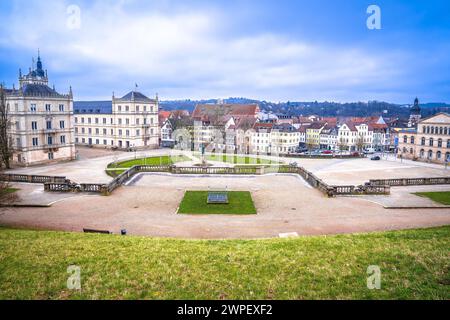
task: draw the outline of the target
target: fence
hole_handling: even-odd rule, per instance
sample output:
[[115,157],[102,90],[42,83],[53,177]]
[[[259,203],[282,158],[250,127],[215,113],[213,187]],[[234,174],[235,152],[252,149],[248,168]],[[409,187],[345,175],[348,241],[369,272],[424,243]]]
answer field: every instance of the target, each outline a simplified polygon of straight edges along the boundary
[[41,176],[37,175],[7,174],[0,175],[0,180],[15,182],[44,183],[45,191],[58,192],[84,192],[99,193],[105,195],[109,195],[118,187],[122,185],[135,175],[142,172],[165,172],[175,174],[202,174],[206,175],[223,174],[248,175],[261,175],[269,173],[279,173],[298,174],[313,187],[330,197],[345,195],[383,195],[390,194],[390,186],[422,185],[445,184],[450,184],[450,177],[422,178],[386,179],[371,180],[364,185],[358,186],[337,186],[329,185],[312,173],[302,167],[288,166],[281,166],[277,167],[271,166],[258,166],[252,167],[248,166],[238,167],[194,167],[159,166],[141,165],[132,167],[115,178],[109,184],[77,184],[72,182],[64,177]]
[[393,186],[400,186],[423,185],[433,185],[450,184],[450,177],[437,177],[433,178],[409,178],[387,179],[383,179],[371,180],[365,185],[378,186],[382,185]]
[[68,181],[66,177],[56,176],[48,176],[36,175],[14,174],[0,174],[0,180],[10,182],[15,182],[36,183],[65,183]]

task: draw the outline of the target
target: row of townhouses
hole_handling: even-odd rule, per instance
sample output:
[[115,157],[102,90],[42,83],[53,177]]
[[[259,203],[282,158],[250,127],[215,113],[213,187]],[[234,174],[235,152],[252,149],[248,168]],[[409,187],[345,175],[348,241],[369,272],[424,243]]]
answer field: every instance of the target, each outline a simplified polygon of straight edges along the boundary
[[[300,148],[311,150],[327,150],[335,152],[351,152],[368,150],[396,152],[400,158],[442,163],[450,160],[450,115],[443,113],[421,120],[418,98],[413,105],[409,121],[403,125],[395,125],[391,120],[380,117],[348,118],[293,117],[287,116],[272,117],[264,114],[257,104],[198,104],[192,114],[184,110],[170,111],[160,110],[158,96],[151,99],[135,89],[121,97],[113,95],[110,101],[74,101],[71,87],[65,95],[50,87],[47,73],[39,55],[37,61],[25,76],[19,69],[19,87],[6,90],[6,102],[10,117],[9,133],[13,149],[13,163],[17,165],[29,165],[61,160],[72,160],[76,158],[76,145],[129,150],[164,147],[172,147],[183,142],[186,148],[199,151],[265,154],[283,154],[294,153]],[[183,129],[183,134],[178,137],[176,129]]]

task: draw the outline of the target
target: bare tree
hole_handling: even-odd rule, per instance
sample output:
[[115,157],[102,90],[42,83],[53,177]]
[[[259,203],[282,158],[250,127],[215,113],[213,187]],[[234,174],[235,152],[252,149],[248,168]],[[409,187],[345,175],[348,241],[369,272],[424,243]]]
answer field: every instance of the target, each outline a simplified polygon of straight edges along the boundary
[[12,155],[11,139],[8,134],[8,130],[10,125],[9,115],[9,111],[6,104],[6,94],[3,85],[0,85],[0,167],[5,166],[8,170],[10,167],[10,159]]

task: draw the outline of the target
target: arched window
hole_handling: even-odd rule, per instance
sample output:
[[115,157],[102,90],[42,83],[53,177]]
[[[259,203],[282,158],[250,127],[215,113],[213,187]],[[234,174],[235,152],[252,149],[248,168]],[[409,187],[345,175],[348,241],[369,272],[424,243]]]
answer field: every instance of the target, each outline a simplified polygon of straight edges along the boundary
[[447,148],[450,148],[450,139],[448,140],[447,141]]
[[425,145],[425,141],[426,143],[425,137],[422,137],[421,141],[421,145]]
[[431,127],[431,134],[434,134],[434,127]]
[[427,131],[428,135],[430,132],[430,128],[431,127],[427,126]]
[[414,144],[415,142],[415,137],[413,136],[411,136],[410,141],[411,144]]
[[407,138],[406,134],[403,138],[403,142],[406,143],[407,143],[408,138]]
[[439,130],[439,134],[442,135],[443,133],[443,127],[440,127]]
[[426,126],[423,126],[422,128],[422,132],[425,133],[426,133]]
[[429,146],[433,146],[434,144],[434,140],[435,139],[431,138],[429,140]]
[[429,150],[428,153],[428,159],[432,159],[433,155],[433,151],[431,150]]
[[436,157],[439,161],[441,158],[441,153],[439,150],[436,154]]
[[445,156],[445,159],[443,159],[449,162],[450,162],[450,152],[447,152]]
[[424,158],[425,153],[424,149],[421,149],[420,152],[420,158]]
[[438,147],[441,148],[442,148],[442,139],[438,139]]

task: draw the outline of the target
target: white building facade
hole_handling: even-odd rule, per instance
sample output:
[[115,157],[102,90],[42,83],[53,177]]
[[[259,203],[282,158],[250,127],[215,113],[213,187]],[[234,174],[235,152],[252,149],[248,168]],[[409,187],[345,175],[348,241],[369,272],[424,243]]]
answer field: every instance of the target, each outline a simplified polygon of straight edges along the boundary
[[85,101],[75,102],[75,144],[96,147],[127,149],[134,149],[159,148],[159,136],[158,111],[159,106],[158,97],[151,99],[139,92],[133,91],[120,98],[115,98],[114,94],[111,101]]
[[6,90],[6,103],[9,111],[10,123],[9,133],[12,143],[13,152],[12,165],[26,166],[59,161],[75,160],[75,146],[73,104],[73,96],[71,88],[67,94],[60,94],[55,89],[48,86],[48,77],[42,66],[41,59],[39,55],[34,70],[30,69],[28,74],[23,76],[19,70],[19,89]]

